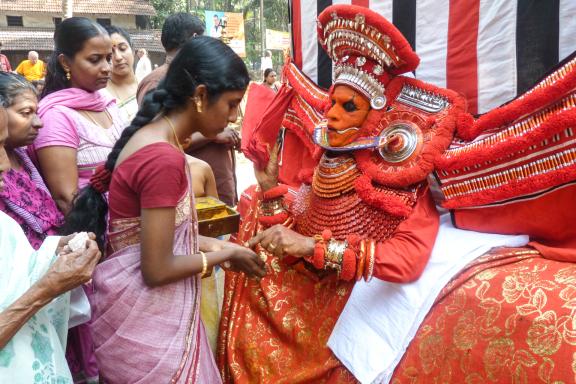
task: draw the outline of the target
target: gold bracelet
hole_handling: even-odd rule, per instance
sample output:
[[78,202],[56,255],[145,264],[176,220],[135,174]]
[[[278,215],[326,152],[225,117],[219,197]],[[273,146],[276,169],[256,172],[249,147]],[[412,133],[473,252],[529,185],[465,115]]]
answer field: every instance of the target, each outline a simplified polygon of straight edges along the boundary
[[330,268],[334,269],[339,273],[341,272],[343,256],[347,246],[347,241],[339,241],[332,239],[330,239],[326,246],[325,256],[325,269]]
[[269,201],[264,201],[260,203],[260,214],[264,216],[274,216],[287,210],[285,206],[282,198],[273,200]]
[[203,266],[201,274],[201,278],[203,278],[206,274],[208,269],[208,265],[207,258],[205,253],[201,251],[199,251],[202,257]]

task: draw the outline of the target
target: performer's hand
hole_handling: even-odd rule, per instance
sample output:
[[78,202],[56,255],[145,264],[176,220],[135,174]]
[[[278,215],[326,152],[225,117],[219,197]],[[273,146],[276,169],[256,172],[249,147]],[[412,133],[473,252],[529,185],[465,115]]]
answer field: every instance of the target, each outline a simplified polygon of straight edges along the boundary
[[255,168],[255,175],[258,182],[262,190],[262,191],[266,191],[277,186],[278,184],[278,175],[279,171],[278,162],[278,157],[280,146],[278,142],[276,142],[270,151],[270,155],[269,160],[266,166],[263,170],[259,170]]
[[314,238],[304,236],[279,224],[269,228],[253,237],[247,244],[248,247],[253,248],[258,244],[271,253],[278,257],[282,257],[284,255],[288,255],[298,257],[308,257],[313,255],[314,251],[315,242]]

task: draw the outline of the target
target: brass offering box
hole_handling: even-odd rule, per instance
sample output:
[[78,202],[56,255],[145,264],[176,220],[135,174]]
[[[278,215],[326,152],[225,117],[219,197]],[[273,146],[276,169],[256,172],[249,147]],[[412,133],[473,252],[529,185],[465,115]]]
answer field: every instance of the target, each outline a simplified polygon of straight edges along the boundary
[[199,222],[199,233],[204,236],[215,237],[238,232],[239,228],[240,217],[239,213],[224,203],[212,197],[197,197],[195,200],[195,205]]

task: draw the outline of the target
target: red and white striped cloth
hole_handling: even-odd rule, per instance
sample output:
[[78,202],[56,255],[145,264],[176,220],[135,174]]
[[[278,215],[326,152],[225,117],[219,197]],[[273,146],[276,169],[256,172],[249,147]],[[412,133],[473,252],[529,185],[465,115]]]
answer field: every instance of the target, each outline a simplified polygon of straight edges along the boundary
[[512,99],[526,90],[551,68],[576,49],[576,0],[543,1],[539,0],[319,0],[291,0],[292,27],[295,63],[312,79],[324,88],[331,84],[332,66],[329,59],[318,45],[316,27],[316,17],[323,9],[332,4],[353,4],[369,7],[393,22],[412,44],[421,59],[421,63],[415,74],[421,80],[465,94],[469,103],[469,111],[473,113],[484,113]]

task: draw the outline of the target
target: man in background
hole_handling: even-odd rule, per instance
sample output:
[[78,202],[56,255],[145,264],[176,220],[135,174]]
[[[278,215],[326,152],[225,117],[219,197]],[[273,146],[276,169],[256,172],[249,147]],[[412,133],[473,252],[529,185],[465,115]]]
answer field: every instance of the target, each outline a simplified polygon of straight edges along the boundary
[[46,70],[45,67],[45,63],[39,59],[39,54],[35,51],[30,51],[28,54],[28,59],[21,62],[18,66],[15,71],[19,74],[25,77],[29,82],[40,80],[44,78]]
[[[191,145],[185,153],[208,163],[213,171],[216,181],[219,199],[230,206],[235,206],[237,202],[235,167],[235,155],[234,150],[240,148],[240,137],[238,131],[228,127],[213,139],[209,139],[197,132],[192,135]],[[170,63],[181,47],[188,39],[204,33],[205,25],[198,17],[187,13],[178,13],[168,17],[165,21],[162,30],[161,40],[166,52],[166,60],[164,64],[153,71],[141,81],[138,87],[137,96],[138,103],[140,106],[146,93],[154,90],[167,72]]]
[[145,48],[139,48],[136,52],[139,59],[138,60],[135,71],[135,75],[138,82],[141,82],[147,75],[151,73],[152,69],[152,64],[147,52]]
[[196,16],[188,13],[176,13],[166,18],[162,28],[161,41],[166,53],[165,63],[161,66],[155,69],[141,80],[138,86],[137,93],[138,104],[141,105],[142,100],[147,92],[156,88],[158,84],[166,74],[170,63],[185,42],[190,38],[197,35],[203,35],[205,28],[205,23]]
[[[0,53],[0,68],[0,72],[11,72],[12,70],[12,68],[8,59],[5,55]],[[1,53],[2,47],[2,42],[0,42],[0,51]]]

